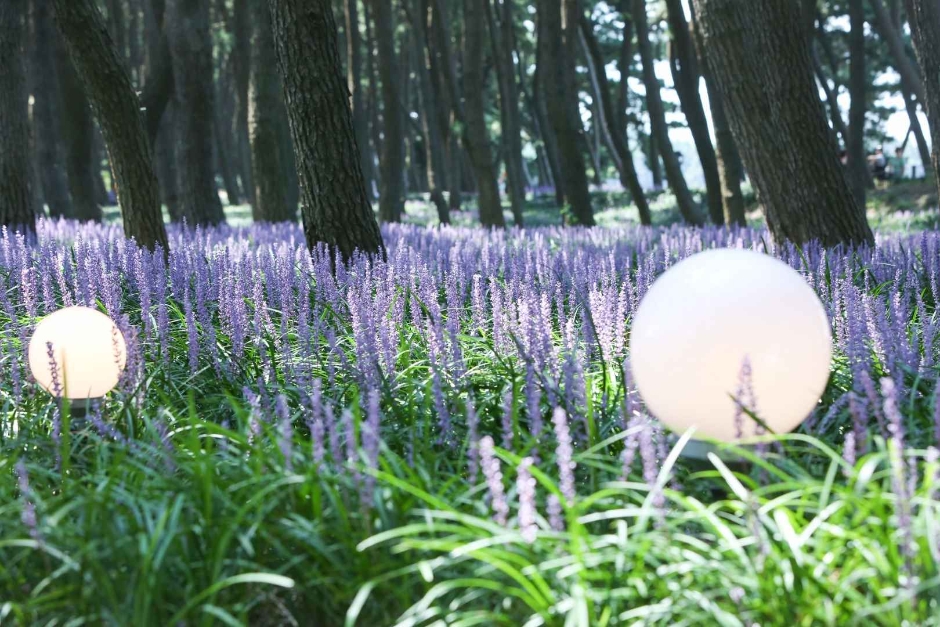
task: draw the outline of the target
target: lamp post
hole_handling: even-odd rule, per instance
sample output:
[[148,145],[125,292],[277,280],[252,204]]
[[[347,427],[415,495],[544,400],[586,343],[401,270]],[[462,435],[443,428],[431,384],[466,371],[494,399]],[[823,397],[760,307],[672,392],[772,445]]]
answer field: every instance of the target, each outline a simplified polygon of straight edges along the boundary
[[59,310],[45,317],[36,327],[28,346],[28,360],[31,371],[36,382],[60,402],[67,401],[76,418],[84,417],[92,400],[102,398],[116,386],[126,364],[126,345],[124,337],[110,318],[97,310],[86,307],[76,306]]
[[759,424],[748,414],[743,415],[736,397],[742,388],[751,390],[752,406],[747,409],[774,433],[786,433],[797,427],[816,406],[828,382],[832,350],[830,327],[824,307],[802,276],[782,261],[754,251],[722,249],[703,252],[680,262],[663,274],[644,296],[631,326],[630,355],[631,367],[640,395],[653,415],[679,434],[695,426],[691,457],[704,457],[711,448],[709,441],[734,442],[760,433]]

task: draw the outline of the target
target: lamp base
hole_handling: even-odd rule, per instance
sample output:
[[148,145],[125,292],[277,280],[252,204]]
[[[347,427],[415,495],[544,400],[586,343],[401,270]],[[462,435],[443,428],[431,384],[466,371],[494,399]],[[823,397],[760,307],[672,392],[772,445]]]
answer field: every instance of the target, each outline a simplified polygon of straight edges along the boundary
[[[82,399],[69,399],[68,403],[69,417],[72,431],[83,429],[87,422],[87,416],[91,413],[92,403],[102,400],[97,398],[86,398]],[[56,402],[61,413],[64,414],[65,404],[63,398],[57,398]]]

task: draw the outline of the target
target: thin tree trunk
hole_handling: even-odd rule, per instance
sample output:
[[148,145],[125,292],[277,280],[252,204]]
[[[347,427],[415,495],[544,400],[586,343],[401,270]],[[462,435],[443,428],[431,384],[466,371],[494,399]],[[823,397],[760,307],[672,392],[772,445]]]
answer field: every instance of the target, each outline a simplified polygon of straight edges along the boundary
[[35,217],[31,184],[29,142],[29,96],[26,83],[25,55],[27,36],[27,11],[28,3],[24,0],[5,0],[0,5],[0,69],[0,128],[0,221],[0,226],[29,234],[35,233]]
[[287,198],[288,183],[285,177],[286,170],[281,160],[280,139],[277,116],[279,112],[281,86],[279,78],[271,69],[276,66],[275,46],[268,7],[266,3],[257,3],[253,6],[252,21],[255,26],[251,44],[250,85],[248,95],[248,120],[255,189],[252,215],[255,222],[296,221],[296,207],[290,207]]
[[538,4],[538,29],[539,63],[544,65],[540,78],[546,97],[547,112],[558,144],[560,163],[560,178],[570,210],[569,221],[586,226],[594,226],[594,219],[584,159],[585,140],[578,107],[575,74],[576,49],[579,27],[579,11],[575,0],[541,0]]
[[162,122],[157,135],[154,151],[155,170],[158,178],[161,202],[166,205],[172,223],[182,221],[179,203],[179,178],[176,171],[177,157],[177,149],[175,111],[175,106],[171,102],[162,117]]
[[[594,33],[593,23],[586,17],[582,17],[581,24],[582,38],[585,48],[589,71],[596,100],[601,103],[599,121],[605,143],[618,171],[622,185],[629,190],[638,209],[641,225],[651,225],[651,212],[637,174],[631,153],[627,143],[626,127],[621,124],[626,118],[615,111],[609,89],[604,60]],[[628,74],[621,73],[621,80],[625,82]]]
[[232,120],[231,133],[235,140],[235,151],[231,156],[230,160],[235,163],[242,182],[242,189],[250,204],[254,207],[256,187],[253,181],[252,151],[250,146],[248,113],[249,105],[249,84],[253,51],[251,48],[252,16],[257,13],[256,5],[264,3],[259,0],[234,0],[232,8],[232,53],[234,96],[234,113]]
[[647,138],[648,154],[648,166],[651,172],[653,187],[658,190],[662,190],[664,185],[660,153],[656,136],[651,127],[650,133]]
[[167,253],[168,243],[159,203],[157,182],[153,167],[151,151],[140,111],[140,104],[127,72],[117,55],[101,17],[91,0],[55,0],[56,17],[60,32],[68,47],[71,58],[87,92],[90,103],[101,128],[114,174],[117,194],[123,218],[125,235],[136,240],[138,244],[152,250],[159,246]]
[[861,207],[865,207],[867,185],[871,182],[864,142],[868,75],[866,70],[864,25],[865,19],[863,0],[849,0],[848,8],[850,19],[849,45],[850,63],[849,92],[851,100],[849,114],[849,132],[846,146],[851,187],[857,204]]
[[216,187],[212,158],[212,127],[214,115],[213,63],[208,4],[200,0],[170,0],[168,5],[169,39],[175,81],[176,111],[178,123],[178,145],[180,188],[180,211],[189,225],[216,225],[226,222]]
[[523,167],[521,115],[519,107],[519,93],[516,77],[514,54],[512,46],[513,36],[513,13],[511,0],[487,0],[486,12],[493,49],[494,64],[496,68],[500,97],[500,109],[504,158],[508,181],[507,187],[509,194],[514,222],[517,226],[523,226],[523,211],[525,204],[525,176]]
[[841,110],[835,93],[831,87],[817,56],[815,50],[811,50],[811,57],[816,77],[823,90],[828,108],[834,132],[846,143],[848,142],[848,129],[842,116]]
[[[894,25],[891,17],[881,0],[867,0],[872,9],[873,21],[872,25],[887,45],[893,61],[894,69],[899,73],[902,83],[913,93],[921,103],[925,103],[927,98],[923,77],[917,67],[908,54],[908,50],[901,33]],[[905,0],[913,36],[915,18],[912,12],[912,5],[910,0]]]
[[35,43],[32,57],[35,86],[33,113],[35,124],[38,164],[43,198],[48,206],[51,218],[73,217],[73,209],[68,184],[63,147],[63,137],[60,118],[61,104],[56,65],[55,44],[55,29],[51,11],[51,0],[34,0],[34,13]]
[[533,85],[531,106],[533,110],[533,117],[537,122],[540,137],[543,143],[543,149],[551,174],[555,193],[556,203],[559,207],[564,206],[565,200],[564,182],[561,172],[561,160],[555,133],[549,121],[545,91],[542,87],[544,83],[542,76],[546,66],[542,59],[540,46],[536,54],[536,66]]
[[286,101],[302,195],[302,215],[307,243],[312,250],[324,243],[332,256],[339,255],[347,262],[356,250],[369,254],[384,254],[384,244],[366,191],[348,96],[348,87],[337,47],[337,31],[330,0],[269,0],[277,61]]
[[173,74],[169,43],[165,26],[165,0],[145,0],[147,45],[148,57],[147,78],[140,98],[145,117],[145,125],[150,142],[154,144],[161,125],[161,120],[173,94],[175,80]]
[[703,172],[706,188],[706,195],[709,217],[714,224],[719,225],[724,224],[724,215],[721,186],[716,156],[699,90],[701,74],[689,26],[684,13],[681,0],[666,0],[668,19],[672,36],[669,48],[670,52],[670,65],[674,82],[687,123],[692,136]]
[[769,0],[750,0],[746,4],[735,0],[693,0],[712,72],[745,164],[763,207],[769,228],[778,241],[789,240],[799,245],[814,239],[826,246],[874,243],[862,209],[855,203],[839,162],[813,76],[809,48],[801,34],[800,6],[792,3]]
[[367,188],[371,189],[374,178],[374,162],[371,152],[369,134],[369,115],[364,91],[362,83],[362,44],[358,8],[359,0],[344,0],[345,10],[346,39],[347,51],[347,78],[352,99],[352,107],[356,138],[361,157],[361,165]]
[[931,137],[932,151],[932,165],[939,192],[940,190],[940,7],[935,0],[904,0],[911,30],[914,47],[924,78],[924,97],[922,101],[925,105]]
[[668,182],[675,196],[680,213],[685,221],[692,225],[702,225],[703,219],[688,187],[677,156],[670,141],[664,108],[661,98],[659,83],[655,75],[653,51],[649,38],[649,31],[646,13],[646,0],[633,0],[633,18],[636,26],[637,40],[643,67],[643,81],[646,88],[647,109],[649,113],[652,133],[656,138]]
[[221,175],[229,206],[241,204],[241,194],[236,173],[237,152],[231,144],[231,138],[218,110],[213,113],[213,140],[215,160],[215,171]]

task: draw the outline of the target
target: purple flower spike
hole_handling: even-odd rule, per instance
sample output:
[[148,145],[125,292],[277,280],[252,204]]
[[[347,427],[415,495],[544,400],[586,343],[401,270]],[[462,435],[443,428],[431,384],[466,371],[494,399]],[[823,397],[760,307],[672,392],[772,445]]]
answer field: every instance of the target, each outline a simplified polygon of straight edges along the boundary
[[531,544],[535,541],[538,531],[536,520],[536,481],[532,476],[530,469],[534,463],[532,457],[525,457],[517,468],[517,491],[519,500],[518,523],[522,537],[527,543]]
[[489,436],[484,436],[480,441],[480,452],[482,469],[487,483],[491,507],[494,513],[494,520],[500,525],[506,525],[509,509],[504,489],[500,462],[495,456],[493,439]]
[[555,407],[552,418],[557,442],[556,461],[559,471],[559,487],[569,504],[574,502],[576,494],[574,471],[577,465],[573,460],[573,449],[569,426],[566,412],[561,407]]

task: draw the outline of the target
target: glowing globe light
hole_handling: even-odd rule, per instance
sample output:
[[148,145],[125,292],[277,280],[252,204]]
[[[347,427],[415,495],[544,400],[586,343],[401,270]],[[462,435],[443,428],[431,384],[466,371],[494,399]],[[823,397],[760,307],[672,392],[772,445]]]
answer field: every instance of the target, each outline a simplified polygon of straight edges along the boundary
[[[85,307],[68,307],[55,312],[44,318],[37,326],[30,341],[28,351],[29,366],[36,381],[52,395],[72,399],[90,399],[103,397],[116,386],[126,363],[126,344],[123,336],[109,317],[97,310]],[[50,342],[52,347],[51,359],[49,348]]]
[[735,411],[742,396],[742,365],[750,365],[750,376],[743,379],[752,388],[755,407],[745,403],[775,434],[792,431],[808,416],[822,395],[829,377],[831,354],[831,331],[822,303],[800,274],[781,261],[754,251],[724,249],[703,252],[681,261],[656,280],[642,300],[631,327],[630,364],[639,393],[654,416],[679,434],[695,426],[694,438],[730,441],[756,434],[759,425],[749,416]]

